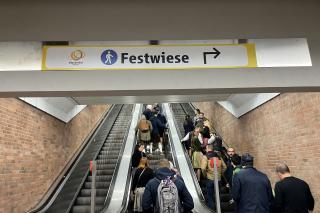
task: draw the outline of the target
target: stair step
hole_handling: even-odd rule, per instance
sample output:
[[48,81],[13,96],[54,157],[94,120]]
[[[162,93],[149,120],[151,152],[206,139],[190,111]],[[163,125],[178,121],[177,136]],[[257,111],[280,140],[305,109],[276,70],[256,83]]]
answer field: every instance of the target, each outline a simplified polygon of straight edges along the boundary
[[[112,176],[110,175],[99,175],[101,176],[96,176],[96,181],[99,182],[105,182],[109,181],[110,182],[112,178]],[[90,182],[92,181],[92,176],[90,176],[92,175],[88,176],[87,181]]]
[[[96,189],[107,189],[109,188],[110,182],[96,182]],[[85,182],[84,187],[86,189],[91,189],[92,187],[92,182]]]
[[[91,203],[91,197],[78,197],[76,200],[76,205],[90,205]],[[105,197],[96,197],[95,200],[96,198],[95,203],[98,205],[103,205],[105,200]]]
[[[91,189],[81,189],[80,196],[83,197],[87,197],[89,196],[90,198],[91,194]],[[107,195],[108,189],[96,189],[96,196],[103,196],[105,197]]]
[[[90,213],[91,211],[91,206],[89,205],[75,205],[77,206],[73,206],[72,209],[72,213]],[[95,212],[98,212],[96,213],[100,212],[103,207],[103,205],[96,205]]]

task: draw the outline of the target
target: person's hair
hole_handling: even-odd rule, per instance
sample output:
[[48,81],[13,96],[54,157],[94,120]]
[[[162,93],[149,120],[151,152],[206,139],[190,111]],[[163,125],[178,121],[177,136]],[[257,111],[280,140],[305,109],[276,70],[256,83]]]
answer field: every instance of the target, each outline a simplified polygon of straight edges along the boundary
[[139,168],[145,168],[149,166],[148,161],[149,160],[145,157],[142,157],[140,160],[138,167]]
[[162,158],[161,160],[160,158],[159,164],[159,168],[163,168],[164,167],[170,168],[170,163],[168,159],[164,158]]
[[241,157],[238,155],[236,154],[232,156],[231,160],[234,165],[237,166],[241,164]]
[[245,153],[247,154],[242,155],[241,160],[241,164],[244,166],[253,166],[254,159],[253,156],[252,157],[249,153]]
[[210,145],[207,145],[207,149],[213,151],[214,149],[212,144],[208,144]]
[[200,114],[200,109],[197,108],[197,109],[194,110],[199,114]]
[[139,146],[144,146],[144,144],[143,143],[139,143],[137,144],[136,145],[135,149],[136,151],[141,147]]
[[228,152],[230,148],[231,149],[232,149],[234,153],[235,151],[236,150],[232,147],[228,147],[227,150]]
[[186,120],[190,119],[190,115],[188,113],[185,117],[185,121]]
[[289,168],[286,164],[282,163],[281,163],[277,165],[276,168],[276,172],[281,174],[290,173],[290,169]]

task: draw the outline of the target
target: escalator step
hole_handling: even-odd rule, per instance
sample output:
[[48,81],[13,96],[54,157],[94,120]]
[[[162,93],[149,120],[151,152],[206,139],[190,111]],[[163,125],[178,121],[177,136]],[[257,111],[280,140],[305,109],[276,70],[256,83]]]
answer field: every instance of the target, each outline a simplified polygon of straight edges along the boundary
[[118,151],[119,152],[121,150],[122,144],[118,146],[113,146],[115,145],[111,146],[113,145],[107,146],[102,147],[102,151],[107,151],[111,149],[114,151]]
[[229,202],[221,202],[220,206],[221,204],[221,209],[224,211],[222,212],[227,211],[235,211],[235,204],[233,203],[234,204],[229,204]]
[[[76,205],[90,205],[91,203],[91,197],[78,197],[76,200]],[[103,205],[105,200],[105,197],[98,197],[97,195],[95,202],[98,205]]]
[[230,194],[220,194],[220,198],[221,202],[227,202],[231,200],[231,198]]
[[[112,177],[111,175],[102,175],[104,176],[100,175],[102,176],[96,176],[96,181],[99,182],[104,182],[111,181]],[[92,175],[88,176],[87,181],[90,182],[92,181],[92,176],[90,176]]]
[[103,159],[95,161],[97,162],[97,165],[102,164],[116,164],[117,163],[117,159]]
[[[108,189],[96,189],[96,196],[106,196],[108,192]],[[81,189],[80,196],[85,197],[89,196],[90,198],[91,194],[91,189]]]
[[[96,189],[108,189],[108,188],[110,184],[110,182],[96,182]],[[91,189],[92,185],[92,182],[85,182],[84,187],[86,189]]]
[[105,159],[118,159],[118,156],[120,155],[103,155],[99,154],[98,156],[98,160],[99,160],[102,159],[100,160]]
[[110,169],[106,170],[97,170],[97,176],[103,175],[101,176],[108,175],[112,176],[114,171],[113,169]]
[[[111,160],[115,162],[113,163],[114,162],[110,162],[110,164],[97,164],[97,169],[100,170],[111,169],[115,169],[116,163],[118,161],[115,160]],[[111,161],[110,159],[109,161]]]
[[[72,211],[72,213],[90,213],[91,207],[92,206],[87,205],[85,206],[73,206]],[[96,212],[100,212],[100,211],[103,207],[103,205],[97,205],[95,211]]]
[[108,151],[100,151],[100,153],[98,154],[105,155],[116,155],[120,153],[117,151],[110,150]]

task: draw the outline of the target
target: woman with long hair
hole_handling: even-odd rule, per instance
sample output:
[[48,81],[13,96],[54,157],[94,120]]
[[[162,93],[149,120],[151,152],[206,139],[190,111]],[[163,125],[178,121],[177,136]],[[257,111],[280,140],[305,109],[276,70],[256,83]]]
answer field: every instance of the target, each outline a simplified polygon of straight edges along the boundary
[[142,199],[145,187],[149,180],[150,180],[154,177],[154,173],[152,169],[150,168],[149,167],[149,163],[147,158],[146,157],[142,157],[139,164],[134,176],[132,184],[131,192],[134,196],[134,212],[143,212],[142,205]]

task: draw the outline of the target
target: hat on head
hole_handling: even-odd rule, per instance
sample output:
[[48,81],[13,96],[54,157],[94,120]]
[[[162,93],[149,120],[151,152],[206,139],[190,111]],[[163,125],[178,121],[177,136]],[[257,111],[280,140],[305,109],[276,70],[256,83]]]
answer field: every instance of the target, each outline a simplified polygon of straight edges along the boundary
[[253,156],[252,157],[249,153],[245,153],[247,154],[242,155],[241,160],[241,162],[245,164],[248,163],[252,163],[254,159]]

